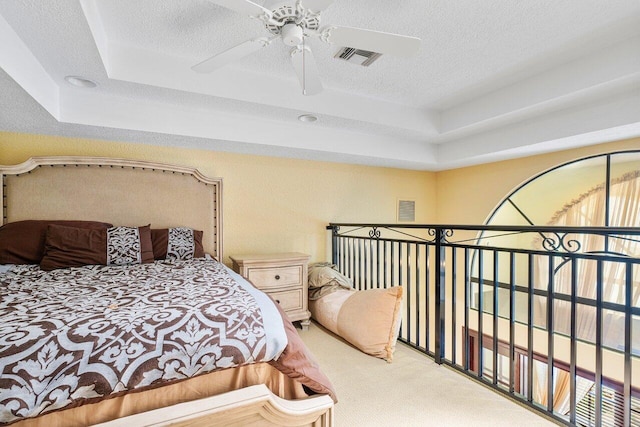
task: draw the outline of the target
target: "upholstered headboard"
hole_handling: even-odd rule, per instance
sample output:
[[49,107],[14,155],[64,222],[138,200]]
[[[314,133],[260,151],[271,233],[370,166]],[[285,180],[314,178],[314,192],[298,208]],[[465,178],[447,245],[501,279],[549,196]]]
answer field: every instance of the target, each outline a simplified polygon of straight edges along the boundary
[[31,219],[61,219],[94,220],[132,226],[151,224],[152,228],[161,228],[183,226],[204,231],[203,242],[205,251],[222,261],[222,178],[206,178],[198,170],[179,166],[133,160],[93,157],[34,157],[21,164],[10,166],[0,166],[0,192],[3,208],[2,223]]

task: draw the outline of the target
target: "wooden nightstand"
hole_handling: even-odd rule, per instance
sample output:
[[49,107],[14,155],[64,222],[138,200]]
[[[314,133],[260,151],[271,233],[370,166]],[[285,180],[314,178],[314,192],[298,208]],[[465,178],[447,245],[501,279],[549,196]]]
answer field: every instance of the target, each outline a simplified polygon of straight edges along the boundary
[[307,275],[308,263],[310,256],[302,253],[278,253],[280,254],[256,255],[239,255],[230,257],[233,262],[233,270],[248,280],[261,290],[267,293],[281,305],[291,321],[300,321],[302,329],[308,329],[310,316],[308,309],[308,280]]

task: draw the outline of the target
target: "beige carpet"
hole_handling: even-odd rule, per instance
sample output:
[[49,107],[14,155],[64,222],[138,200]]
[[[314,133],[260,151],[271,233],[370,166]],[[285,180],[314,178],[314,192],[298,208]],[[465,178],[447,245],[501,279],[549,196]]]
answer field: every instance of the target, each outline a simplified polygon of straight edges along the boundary
[[432,360],[401,344],[397,346],[393,363],[389,364],[382,360],[365,355],[313,322],[308,331],[299,331],[300,335],[314,355],[325,373],[331,380],[336,390],[339,401],[335,409],[335,423],[337,427],[367,426],[516,426],[539,427],[556,425],[508,399],[448,368],[436,365]]

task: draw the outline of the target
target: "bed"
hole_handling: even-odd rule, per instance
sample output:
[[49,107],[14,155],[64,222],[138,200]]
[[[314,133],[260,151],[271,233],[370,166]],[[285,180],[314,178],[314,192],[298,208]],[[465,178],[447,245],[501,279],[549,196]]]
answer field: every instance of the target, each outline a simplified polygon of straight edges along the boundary
[[[123,159],[75,157],[41,157],[18,165],[0,167],[0,193],[3,203],[4,244],[11,228],[26,225],[44,230],[44,248],[37,263],[0,261],[0,422],[17,426],[40,425],[181,425],[332,425],[335,393],[281,309],[272,300],[225,266],[222,242],[222,180],[206,178],[195,169]],[[81,220],[89,223],[82,225],[69,220]],[[13,235],[26,235],[22,229]],[[26,256],[22,251],[12,256]]]

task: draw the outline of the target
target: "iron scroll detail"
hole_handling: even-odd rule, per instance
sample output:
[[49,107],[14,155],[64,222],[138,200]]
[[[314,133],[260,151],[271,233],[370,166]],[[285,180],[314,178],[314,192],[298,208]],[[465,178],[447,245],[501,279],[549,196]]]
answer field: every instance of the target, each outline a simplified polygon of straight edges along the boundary
[[574,253],[578,252],[581,248],[581,243],[576,239],[567,239],[568,233],[561,234],[557,232],[552,232],[553,236],[543,234],[542,246],[545,250],[550,252],[555,251],[562,250],[568,253]]
[[[453,229],[449,228],[438,229],[434,228],[428,228],[427,232],[429,236],[434,237],[428,242],[435,243],[438,239],[438,235],[440,239],[440,243],[450,243],[449,239],[453,236],[454,232]],[[440,233],[437,232],[440,231]]]

